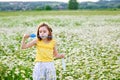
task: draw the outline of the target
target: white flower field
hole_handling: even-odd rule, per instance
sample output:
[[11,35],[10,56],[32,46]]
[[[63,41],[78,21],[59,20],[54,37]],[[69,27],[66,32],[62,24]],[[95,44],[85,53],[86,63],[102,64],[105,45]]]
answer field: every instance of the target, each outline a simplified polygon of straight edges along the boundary
[[[21,41],[23,34],[27,33],[28,34],[34,33],[36,34],[38,24],[43,23],[43,22],[48,23],[53,30],[53,37],[57,42],[58,53],[64,53],[65,55],[66,69],[65,72],[62,67],[62,59],[55,59],[54,61],[56,69],[57,76],[57,80],[120,80],[120,11],[102,11],[104,12],[98,11],[46,11],[36,12],[32,11],[30,12],[0,12],[0,80],[32,80],[32,73],[34,65],[34,61],[36,53],[36,51],[35,47],[30,48],[25,50],[20,49],[21,43]],[[28,41],[32,40],[31,37]]]

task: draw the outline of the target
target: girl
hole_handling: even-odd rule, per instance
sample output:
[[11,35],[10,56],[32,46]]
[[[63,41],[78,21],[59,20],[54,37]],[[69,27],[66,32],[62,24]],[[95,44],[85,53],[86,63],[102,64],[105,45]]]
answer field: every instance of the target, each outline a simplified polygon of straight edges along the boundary
[[56,44],[55,40],[52,39],[52,29],[46,24],[44,23],[38,26],[37,34],[37,38],[31,41],[32,42],[25,43],[25,40],[31,36],[27,34],[26,33],[23,37],[21,45],[21,48],[24,49],[34,46],[36,46],[37,52],[36,50],[37,54],[36,52],[35,64],[33,72],[33,80],[56,80],[56,72],[53,61],[54,57],[57,58],[64,58],[64,55],[62,54],[58,54],[58,52],[56,48]]

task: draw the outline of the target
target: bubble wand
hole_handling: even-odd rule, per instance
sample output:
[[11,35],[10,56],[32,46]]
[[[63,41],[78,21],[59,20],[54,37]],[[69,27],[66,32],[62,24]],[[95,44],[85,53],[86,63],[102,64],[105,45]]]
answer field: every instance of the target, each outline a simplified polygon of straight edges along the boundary
[[64,58],[62,58],[62,65],[64,72],[66,70],[66,66]]
[[31,39],[32,38],[35,38],[36,36],[36,35],[32,33],[33,34],[30,34]]

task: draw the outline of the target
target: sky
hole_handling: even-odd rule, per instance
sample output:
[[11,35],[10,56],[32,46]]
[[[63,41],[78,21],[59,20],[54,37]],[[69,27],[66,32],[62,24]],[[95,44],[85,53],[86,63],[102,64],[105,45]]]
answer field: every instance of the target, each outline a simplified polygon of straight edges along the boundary
[[[31,1],[53,1],[64,2],[68,2],[69,0],[0,0],[1,1],[3,2],[4,1],[4,2],[9,1],[24,1],[22,2]],[[100,0],[76,0],[79,2],[90,1],[95,2]]]

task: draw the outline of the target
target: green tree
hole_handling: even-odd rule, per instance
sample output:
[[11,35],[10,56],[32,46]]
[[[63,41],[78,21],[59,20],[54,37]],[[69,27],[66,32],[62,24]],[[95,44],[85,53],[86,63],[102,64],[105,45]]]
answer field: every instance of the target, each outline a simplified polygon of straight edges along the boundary
[[68,9],[74,10],[78,9],[78,5],[79,5],[77,1],[75,0],[69,0],[68,7]]
[[51,6],[47,5],[45,6],[45,10],[52,10]]

